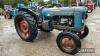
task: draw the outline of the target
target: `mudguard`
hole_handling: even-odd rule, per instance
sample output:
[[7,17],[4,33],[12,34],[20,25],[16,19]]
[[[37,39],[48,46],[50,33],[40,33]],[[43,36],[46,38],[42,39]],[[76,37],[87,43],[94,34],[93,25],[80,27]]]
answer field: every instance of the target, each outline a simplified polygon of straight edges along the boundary
[[32,17],[33,15],[36,21],[37,19],[37,15],[33,12],[25,8],[21,8],[23,9],[19,9],[18,13],[20,11],[22,11],[29,13]]

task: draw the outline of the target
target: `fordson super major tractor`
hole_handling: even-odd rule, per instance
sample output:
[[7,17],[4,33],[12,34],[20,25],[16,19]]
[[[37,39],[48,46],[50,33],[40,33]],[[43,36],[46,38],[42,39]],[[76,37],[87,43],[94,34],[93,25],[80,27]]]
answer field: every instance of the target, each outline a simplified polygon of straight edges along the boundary
[[89,30],[85,23],[86,9],[85,7],[62,7],[48,8],[42,7],[40,8],[36,11],[35,11],[31,9],[29,9],[23,8],[19,10],[17,15],[16,16],[14,20],[15,26],[15,28],[21,39],[27,42],[31,42],[31,41],[35,40],[36,37],[38,33],[38,30],[44,31],[45,32],[49,32],[54,30],[52,29],[56,29],[62,31],[57,37],[56,41],[57,45],[61,51],[63,51],[65,53],[73,55],[77,53],[78,53],[81,48],[81,43],[80,39],[81,39],[85,38],[88,34]]

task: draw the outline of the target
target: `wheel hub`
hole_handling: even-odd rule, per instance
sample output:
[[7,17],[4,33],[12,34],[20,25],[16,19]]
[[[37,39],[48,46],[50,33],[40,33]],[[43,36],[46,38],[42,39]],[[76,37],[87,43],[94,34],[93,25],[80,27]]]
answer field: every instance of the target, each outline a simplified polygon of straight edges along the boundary
[[28,23],[24,20],[20,23],[20,27],[22,31],[22,32],[27,33],[28,33],[29,29],[28,27]]
[[18,21],[18,28],[20,33],[23,38],[28,38],[30,34],[30,31],[29,26],[27,21],[23,18],[19,23]]
[[62,43],[61,43],[63,48],[66,49],[73,49],[71,48],[75,47],[75,45],[73,41],[71,41],[73,40],[67,37],[69,36],[64,36],[63,40],[62,38]]

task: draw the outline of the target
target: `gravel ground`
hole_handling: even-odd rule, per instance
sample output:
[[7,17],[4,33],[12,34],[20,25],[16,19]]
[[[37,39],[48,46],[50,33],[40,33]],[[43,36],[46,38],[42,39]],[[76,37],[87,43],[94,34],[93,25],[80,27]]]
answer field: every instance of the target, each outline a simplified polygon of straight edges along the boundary
[[0,56],[100,56],[100,52],[99,54],[100,48],[100,42],[99,44],[100,40],[99,36],[100,32],[100,8],[96,8],[91,14],[90,12],[88,19],[87,18],[86,23],[88,26],[90,31],[88,36],[84,39],[80,41],[82,41],[82,48],[93,48],[95,49],[93,53],[79,53],[75,55],[69,55],[64,53],[59,50],[56,44],[56,39],[57,35],[61,32],[56,30],[55,30],[49,33],[41,32],[40,31],[35,41],[30,43],[26,42],[21,40],[19,36],[17,34],[14,27],[13,20],[5,19],[0,17]]

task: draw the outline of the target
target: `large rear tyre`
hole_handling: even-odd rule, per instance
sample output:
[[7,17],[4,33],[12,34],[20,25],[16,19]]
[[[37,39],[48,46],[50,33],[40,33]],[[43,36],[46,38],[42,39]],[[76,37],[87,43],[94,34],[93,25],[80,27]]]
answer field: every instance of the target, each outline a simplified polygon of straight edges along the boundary
[[38,32],[37,28],[36,19],[35,21],[35,16],[32,16],[26,12],[20,11],[16,17],[15,18],[14,23],[15,21],[15,26],[16,30],[19,35],[21,39],[27,42],[29,42],[33,41],[36,37]]
[[81,47],[81,43],[80,39],[76,34],[68,32],[63,32],[59,34],[56,41],[59,48],[59,49],[65,53],[72,55],[77,54],[79,51]]

